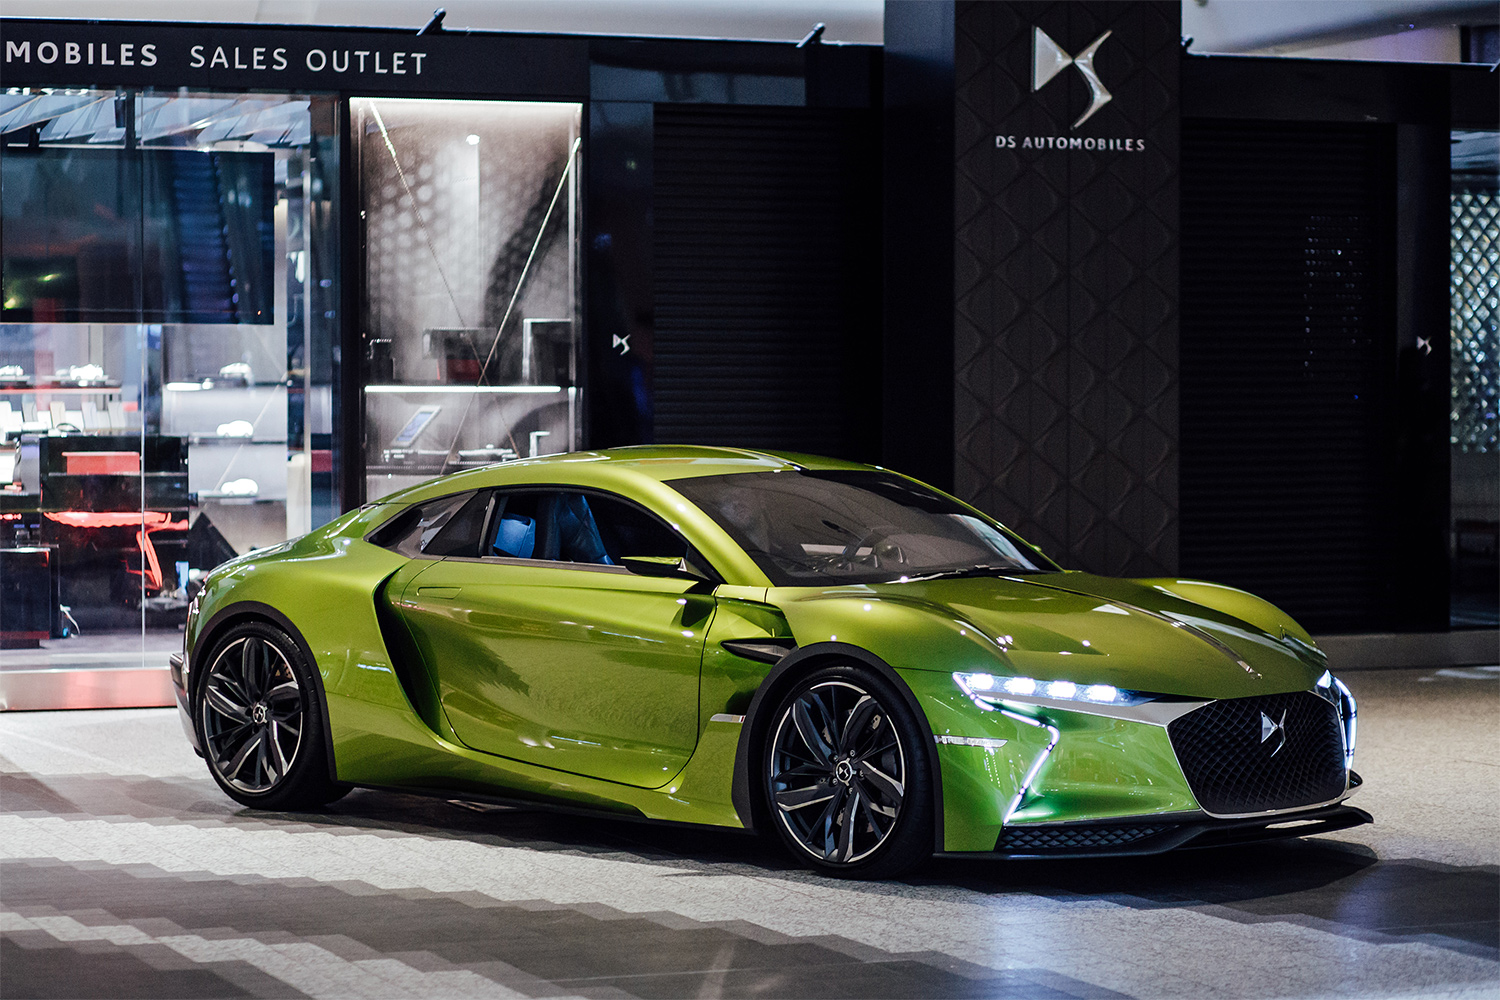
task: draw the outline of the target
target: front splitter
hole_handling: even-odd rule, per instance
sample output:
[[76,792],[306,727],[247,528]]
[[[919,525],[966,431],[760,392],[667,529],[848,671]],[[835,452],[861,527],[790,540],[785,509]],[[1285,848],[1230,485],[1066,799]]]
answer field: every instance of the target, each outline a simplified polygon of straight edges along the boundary
[[1202,814],[1141,819],[1012,826],[1002,831],[993,852],[941,852],[936,856],[958,858],[1048,859],[1150,855],[1178,849],[1218,847],[1329,833],[1373,822],[1370,813],[1341,803],[1297,813],[1221,820]]

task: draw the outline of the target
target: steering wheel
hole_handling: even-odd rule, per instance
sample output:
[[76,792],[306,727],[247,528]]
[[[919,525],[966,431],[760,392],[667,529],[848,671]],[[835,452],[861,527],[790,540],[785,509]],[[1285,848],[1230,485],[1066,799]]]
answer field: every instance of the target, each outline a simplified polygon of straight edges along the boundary
[[[905,562],[904,554],[897,543],[888,541],[879,529],[872,528],[846,545],[838,555],[830,560],[830,564],[847,567],[857,564],[866,564],[880,569],[883,561]],[[870,554],[862,559],[857,556],[858,550],[868,541],[872,541]]]

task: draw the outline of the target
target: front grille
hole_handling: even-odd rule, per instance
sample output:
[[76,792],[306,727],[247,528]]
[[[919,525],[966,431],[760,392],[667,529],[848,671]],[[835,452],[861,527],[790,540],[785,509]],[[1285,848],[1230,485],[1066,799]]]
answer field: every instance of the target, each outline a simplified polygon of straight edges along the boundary
[[[1334,706],[1313,693],[1295,693],[1216,701],[1177,719],[1167,727],[1170,739],[1191,789],[1203,809],[1214,814],[1239,814],[1291,808],[1333,800],[1345,791],[1346,773],[1340,722]],[[1284,734],[1273,729],[1284,720]]]
[[1119,826],[1091,825],[1087,826],[1016,827],[1004,829],[997,846],[997,851],[1012,853],[1042,853],[1052,851],[1106,850],[1125,846],[1176,828],[1172,825],[1131,825]]

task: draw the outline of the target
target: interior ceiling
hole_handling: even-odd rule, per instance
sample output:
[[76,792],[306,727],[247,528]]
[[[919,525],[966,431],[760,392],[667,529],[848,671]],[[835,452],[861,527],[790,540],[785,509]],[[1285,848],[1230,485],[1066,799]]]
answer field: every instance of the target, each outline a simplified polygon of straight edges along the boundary
[[[283,24],[357,25],[418,28],[439,4],[447,8],[446,28],[579,33],[797,40],[817,22],[826,23],[825,41],[881,43],[885,0],[211,0],[5,0],[4,11],[7,16]],[[1314,40],[1338,41],[1458,24],[1494,24],[1500,16],[1493,0],[1183,0],[1183,33],[1195,39],[1194,52],[1239,52]]]
[[[265,147],[306,145],[310,140],[309,101],[270,96],[227,95],[156,95],[140,97],[133,107],[138,142],[151,146],[191,146],[201,148],[224,142],[255,143]],[[86,92],[0,94],[0,134],[17,134],[36,127],[36,143],[43,145],[118,145],[125,140],[126,129],[118,123],[115,94],[90,90]]]

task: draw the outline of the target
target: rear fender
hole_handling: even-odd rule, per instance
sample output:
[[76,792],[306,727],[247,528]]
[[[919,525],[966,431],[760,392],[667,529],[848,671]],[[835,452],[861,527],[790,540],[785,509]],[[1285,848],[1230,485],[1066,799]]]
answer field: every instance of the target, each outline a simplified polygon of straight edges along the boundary
[[306,663],[313,667],[314,695],[325,733],[330,734],[324,745],[328,774],[331,780],[337,780],[327,696],[323,688],[323,676],[316,666],[317,661],[301,631],[282,613],[269,605],[255,601],[241,601],[229,605],[217,612],[199,629],[197,639],[188,661],[192,668],[187,678],[189,710],[196,702],[197,694],[202,685],[202,666],[206,666],[205,659],[226,632],[238,623],[249,621],[267,621],[279,628],[291,638]]

